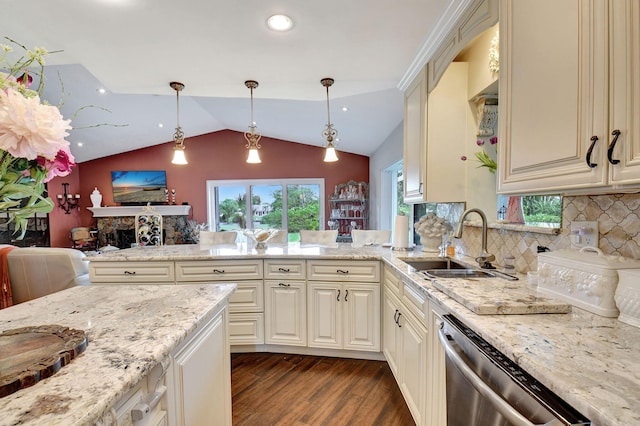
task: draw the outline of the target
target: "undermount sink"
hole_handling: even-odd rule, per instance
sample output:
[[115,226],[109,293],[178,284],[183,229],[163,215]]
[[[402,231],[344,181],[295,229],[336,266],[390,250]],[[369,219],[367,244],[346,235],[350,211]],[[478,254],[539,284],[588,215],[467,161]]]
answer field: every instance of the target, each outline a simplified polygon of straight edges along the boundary
[[454,260],[447,258],[441,258],[437,259],[421,259],[419,260],[405,259],[402,261],[419,271],[428,270],[439,270],[462,269],[467,269],[467,266],[463,265],[459,263]]
[[497,276],[494,273],[483,270],[473,269],[431,269],[427,270],[418,271],[428,278],[493,278]]

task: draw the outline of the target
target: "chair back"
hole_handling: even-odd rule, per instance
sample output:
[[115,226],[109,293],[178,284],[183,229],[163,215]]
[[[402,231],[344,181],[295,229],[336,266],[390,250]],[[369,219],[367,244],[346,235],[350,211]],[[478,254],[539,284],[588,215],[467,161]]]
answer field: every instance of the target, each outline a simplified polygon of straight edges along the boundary
[[200,245],[233,244],[236,242],[237,235],[237,231],[200,231],[199,236],[199,241]]
[[391,232],[390,230],[352,230],[352,245],[355,247],[359,247],[367,245],[379,245],[384,244],[390,242]]
[[335,244],[337,239],[338,234],[338,230],[300,230],[300,244]]

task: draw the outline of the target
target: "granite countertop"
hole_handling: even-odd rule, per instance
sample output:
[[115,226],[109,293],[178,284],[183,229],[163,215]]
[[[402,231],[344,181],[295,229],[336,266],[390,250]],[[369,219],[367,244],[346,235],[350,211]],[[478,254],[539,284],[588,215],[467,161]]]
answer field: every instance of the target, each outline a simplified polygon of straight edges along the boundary
[[144,378],[153,367],[167,358],[171,351],[224,303],[235,289],[233,284],[203,285],[146,285],[118,286],[117,291],[109,286],[80,286],[14,306],[0,311],[0,331],[34,325],[55,324],[86,331],[89,342],[87,350],[49,378],[0,399],[0,425],[54,424],[93,425],[102,418],[118,400]]
[[[404,281],[426,294],[432,302],[441,306],[456,316],[544,384],[593,421],[598,426],[627,426],[640,423],[640,364],[636,361],[640,351],[640,329],[609,318],[601,317],[575,307],[564,314],[478,315],[441,291],[404,262],[405,258],[430,258],[434,256],[420,251],[393,251],[386,247],[354,247],[346,242],[330,247],[296,244],[270,246],[260,253],[242,244],[206,248],[194,245],[128,249],[91,258],[92,261],[153,260],[177,260],[259,258],[278,258],[283,257],[313,259],[380,260],[391,266],[402,276]],[[529,297],[523,300],[522,293],[526,280],[521,280],[517,289],[503,280],[485,279],[480,290],[476,290],[479,281],[458,280],[454,285],[471,288],[466,295],[466,302],[483,306],[499,303],[504,313],[530,303]],[[466,263],[474,267],[473,259],[461,258]],[[527,289],[527,295],[536,295],[535,290]]]

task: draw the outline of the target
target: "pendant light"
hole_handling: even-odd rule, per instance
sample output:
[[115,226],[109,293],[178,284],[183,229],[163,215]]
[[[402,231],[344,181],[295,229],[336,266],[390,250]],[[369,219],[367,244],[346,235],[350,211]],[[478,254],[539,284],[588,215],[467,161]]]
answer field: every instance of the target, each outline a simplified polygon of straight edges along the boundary
[[179,95],[180,91],[184,89],[184,84],[177,82],[170,82],[169,85],[176,91],[177,111],[177,126],[173,138],[175,143],[174,150],[173,158],[171,164],[184,165],[188,164],[185,154],[184,149],[184,134],[181,128],[180,123]]
[[325,151],[324,162],[333,162],[338,161],[338,156],[337,158],[334,142],[336,139],[338,132],[333,126],[330,121],[329,94],[329,87],[334,84],[334,79],[330,78],[325,78],[321,80],[321,84],[326,88],[327,100],[327,111],[328,121],[326,129],[322,133],[323,138],[327,141],[327,146],[326,144]]
[[262,147],[259,143],[261,136],[256,130],[256,126],[254,121],[253,106],[253,89],[258,88],[258,82],[253,80],[248,80],[243,84],[250,89],[251,97],[251,123],[249,127],[249,131],[245,132],[244,136],[247,142],[246,146],[249,150],[246,162],[249,163],[261,163],[261,161],[258,150]]

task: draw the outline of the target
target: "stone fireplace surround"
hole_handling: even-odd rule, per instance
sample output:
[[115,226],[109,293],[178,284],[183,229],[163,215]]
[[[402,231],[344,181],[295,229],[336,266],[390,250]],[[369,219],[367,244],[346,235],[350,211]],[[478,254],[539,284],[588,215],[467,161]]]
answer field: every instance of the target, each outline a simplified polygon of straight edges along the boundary
[[[98,207],[88,208],[92,213],[97,222],[98,238],[98,247],[103,247],[107,245],[111,245],[122,249],[126,248],[130,248],[132,243],[135,243],[135,215],[139,213],[143,212],[143,206],[120,206],[118,207]],[[185,243],[183,236],[186,234],[187,226],[187,221],[191,206],[185,205],[177,205],[175,206],[153,206],[155,212],[160,213],[163,217],[163,236],[164,244],[168,245]]]

